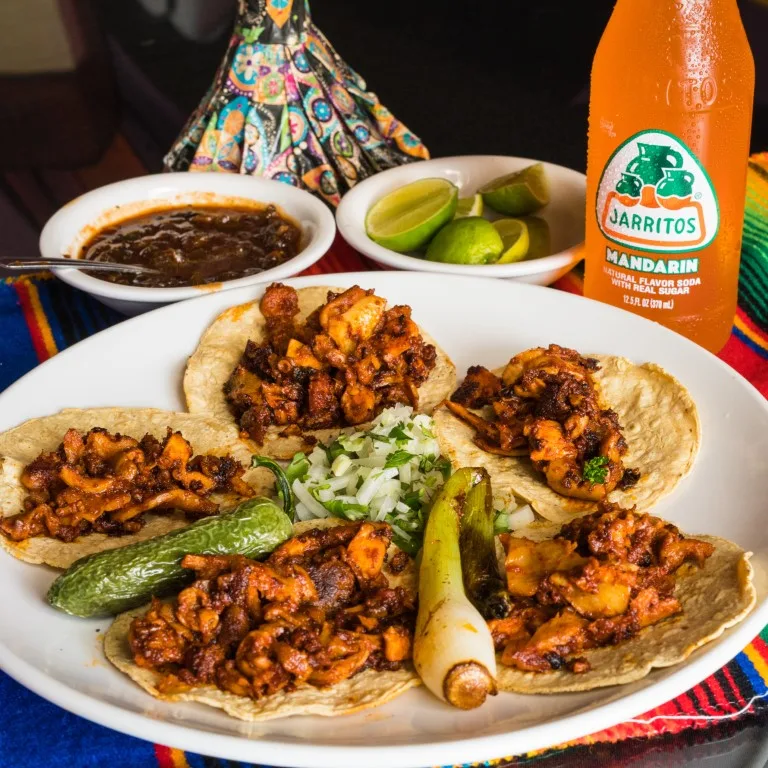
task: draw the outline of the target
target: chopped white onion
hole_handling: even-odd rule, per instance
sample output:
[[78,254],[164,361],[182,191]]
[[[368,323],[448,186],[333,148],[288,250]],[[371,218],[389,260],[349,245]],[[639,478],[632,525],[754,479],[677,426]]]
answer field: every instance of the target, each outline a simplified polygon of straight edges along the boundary
[[334,461],[331,467],[332,473],[337,477],[343,476],[350,468],[352,464],[350,457],[346,454],[339,454]]
[[[444,461],[440,462],[439,446],[434,436],[434,425],[430,416],[423,414],[414,415],[410,406],[399,405],[385,410],[377,418],[369,431],[341,435],[333,445],[334,460],[329,462],[329,446],[316,446],[306,457],[308,468],[292,485],[298,503],[297,517],[301,520],[326,517],[332,514],[360,519],[362,506],[366,509],[368,519],[388,522],[395,525],[394,533],[404,541],[418,543],[425,518],[423,512],[443,482]],[[394,466],[386,466],[395,453]]]
[[328,513],[324,506],[314,498],[306,487],[297,479],[292,485],[292,489],[298,501],[305,505],[312,514],[316,517],[324,518],[328,516]]
[[518,508],[514,511],[508,514],[508,522],[510,530],[517,530],[526,526],[534,522],[535,516],[532,509],[529,505],[525,505]]

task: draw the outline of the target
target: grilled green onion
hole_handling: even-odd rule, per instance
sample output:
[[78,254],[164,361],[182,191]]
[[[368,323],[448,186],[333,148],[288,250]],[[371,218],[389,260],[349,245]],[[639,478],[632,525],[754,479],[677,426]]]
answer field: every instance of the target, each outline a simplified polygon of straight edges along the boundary
[[464,586],[468,598],[486,619],[501,618],[507,616],[511,608],[510,598],[500,574],[496,555],[494,529],[495,517],[490,479],[485,469],[479,469],[480,480],[466,494],[461,524],[460,539],[461,562]]
[[467,597],[464,590],[459,540],[460,520],[467,495],[484,477],[481,470],[467,468],[459,470],[448,479],[433,503],[425,530],[419,580],[419,608],[414,645],[414,664],[424,683],[436,696],[461,709],[470,709],[480,706],[488,696],[497,694],[494,644],[486,622]]

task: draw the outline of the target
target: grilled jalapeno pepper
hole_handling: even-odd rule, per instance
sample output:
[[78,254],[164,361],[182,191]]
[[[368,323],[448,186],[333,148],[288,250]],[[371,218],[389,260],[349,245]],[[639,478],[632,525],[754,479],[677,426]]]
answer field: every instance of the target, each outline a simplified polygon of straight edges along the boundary
[[58,609],[79,617],[90,617],[116,614],[180,587],[189,579],[190,574],[179,566],[185,554],[213,554],[226,555],[239,554],[249,557],[258,557],[269,553],[292,534],[292,524],[288,516],[271,500],[257,497],[243,502],[231,511],[200,520],[188,526],[149,540],[87,556],[78,560],[54,581],[47,595],[48,602]]

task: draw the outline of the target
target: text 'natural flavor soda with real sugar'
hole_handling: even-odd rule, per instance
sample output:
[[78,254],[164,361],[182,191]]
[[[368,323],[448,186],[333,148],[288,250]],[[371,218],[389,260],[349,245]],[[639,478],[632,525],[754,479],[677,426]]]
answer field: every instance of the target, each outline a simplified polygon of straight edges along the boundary
[[633,311],[679,332],[712,351],[719,351],[728,339],[736,307],[739,263],[754,85],[754,63],[735,0],[618,0],[594,58],[591,81],[587,191],[585,295]]

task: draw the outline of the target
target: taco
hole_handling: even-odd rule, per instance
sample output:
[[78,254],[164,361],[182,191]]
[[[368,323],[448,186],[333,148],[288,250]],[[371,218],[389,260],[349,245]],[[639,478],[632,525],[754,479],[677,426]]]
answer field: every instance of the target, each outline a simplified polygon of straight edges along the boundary
[[30,420],[0,435],[0,546],[19,559],[64,569],[84,555],[149,539],[187,525],[191,520],[215,514],[273,486],[271,473],[263,469],[250,469],[251,451],[239,438],[236,426],[201,416],[149,409],[96,408],[86,410],[68,409],[51,416]]
[[622,357],[596,355],[587,358],[570,349],[552,345],[529,350],[513,357],[504,369],[494,372],[478,366],[469,369],[467,376],[448,402],[433,415],[442,453],[456,466],[483,466],[492,478],[497,504],[514,507],[516,497],[526,500],[545,519],[560,523],[595,510],[598,501],[605,499],[642,510],[650,509],[691,470],[702,438],[696,405],[684,387],[661,368],[650,363],[638,365]]
[[265,720],[297,714],[329,716],[347,714],[380,705],[421,683],[410,662],[415,616],[416,571],[412,559],[391,543],[392,531],[386,523],[350,523],[334,520],[296,524],[294,537],[280,545],[263,563],[238,556],[187,556],[182,564],[195,571],[196,580],[169,603],[155,600],[148,608],[119,615],[104,638],[107,658],[150,694],[161,699],[205,703],[243,720]]
[[756,600],[749,554],[730,541],[710,536],[685,537],[674,525],[647,514],[639,514],[602,501],[598,511],[561,527],[544,524],[501,537],[504,550],[503,567],[512,607],[506,617],[488,621],[498,654],[497,681],[500,690],[524,693],[553,693],[584,690],[631,682],[647,676],[652,669],[676,665],[749,614]]
[[285,460],[319,441],[328,443],[346,427],[364,428],[384,407],[401,403],[413,406],[415,410],[429,413],[455,388],[455,366],[433,340],[411,320],[410,306],[386,307],[386,300],[356,286],[346,290],[317,287],[297,289],[273,283],[260,300],[227,309],[209,327],[187,365],[183,383],[189,412],[200,413],[240,426],[242,436],[255,442],[261,452]]

